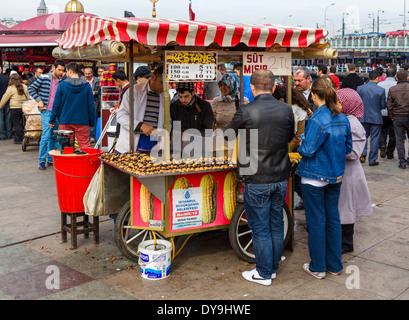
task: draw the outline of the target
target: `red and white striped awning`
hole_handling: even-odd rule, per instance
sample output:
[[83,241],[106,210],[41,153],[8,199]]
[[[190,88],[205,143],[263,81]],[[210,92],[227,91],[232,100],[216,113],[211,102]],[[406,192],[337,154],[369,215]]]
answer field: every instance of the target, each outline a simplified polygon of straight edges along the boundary
[[229,23],[206,22],[174,20],[131,18],[110,18],[81,15],[64,33],[56,42],[65,49],[75,47],[94,45],[106,40],[125,42],[133,40],[143,45],[156,46],[163,46],[175,41],[181,46],[208,46],[214,42],[223,47],[233,47],[242,42],[249,47],[259,47],[267,48],[277,44],[283,47],[307,47],[312,44],[323,44],[328,33],[326,30],[282,26],[278,25],[237,24]]

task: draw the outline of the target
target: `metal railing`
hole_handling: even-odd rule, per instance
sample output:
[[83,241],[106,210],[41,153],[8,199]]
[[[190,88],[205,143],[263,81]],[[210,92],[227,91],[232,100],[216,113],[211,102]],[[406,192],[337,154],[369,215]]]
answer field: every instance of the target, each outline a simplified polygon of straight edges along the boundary
[[351,38],[333,39],[329,41],[333,48],[338,50],[345,49],[375,50],[388,51],[396,51],[409,49],[409,37],[375,37],[371,38]]
[[[371,67],[356,67],[356,72],[359,73],[368,73],[374,69]],[[335,65],[335,66],[337,69],[336,73],[348,73],[348,70],[346,65]],[[314,73],[317,71],[317,66],[306,66],[307,69]],[[300,67],[298,66],[293,66],[292,69],[294,75],[295,71]]]

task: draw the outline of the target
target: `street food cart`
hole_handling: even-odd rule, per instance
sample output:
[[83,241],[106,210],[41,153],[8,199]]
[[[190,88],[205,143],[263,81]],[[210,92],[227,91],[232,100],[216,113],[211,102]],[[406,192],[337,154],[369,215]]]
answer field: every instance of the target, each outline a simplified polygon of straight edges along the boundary
[[[231,243],[234,250],[241,259],[254,263],[255,259],[252,249],[251,231],[247,226],[240,181],[237,175],[235,158],[225,150],[216,150],[212,155],[197,162],[190,159],[175,159],[171,157],[169,111],[169,81],[215,81],[217,63],[239,61],[243,63],[241,77],[261,68],[272,70],[276,76],[286,76],[287,84],[291,82],[291,58],[336,58],[337,52],[324,42],[328,31],[272,25],[239,24],[151,19],[93,17],[81,15],[56,43],[60,46],[53,51],[54,57],[69,59],[82,59],[115,62],[125,62],[131,88],[133,84],[133,62],[155,63],[164,62],[163,82],[165,99],[165,121],[164,148],[159,162],[147,155],[134,152],[123,154],[105,154],[101,157],[103,169],[104,215],[118,214],[115,224],[115,241],[120,251],[130,260],[138,261],[138,243],[156,237],[170,240],[174,245],[173,258],[178,252],[178,247],[182,248],[186,241],[180,242],[195,233],[228,228]],[[288,185],[287,200],[284,207],[285,237],[284,245],[292,249],[294,219],[293,208],[294,187],[292,176]],[[134,110],[130,108],[130,128],[134,127]],[[133,150],[134,142],[133,130],[130,130],[130,150]],[[133,90],[129,90],[130,107],[134,102]],[[288,90],[290,100],[292,90]],[[186,66],[186,73],[181,72]]]

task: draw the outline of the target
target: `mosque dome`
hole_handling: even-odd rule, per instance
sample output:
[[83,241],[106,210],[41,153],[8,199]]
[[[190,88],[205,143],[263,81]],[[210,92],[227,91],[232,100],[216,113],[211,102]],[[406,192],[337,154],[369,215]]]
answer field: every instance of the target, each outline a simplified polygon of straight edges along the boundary
[[78,1],[76,0],[72,0],[70,1],[69,1],[65,7],[64,13],[84,13],[84,8],[82,4]]

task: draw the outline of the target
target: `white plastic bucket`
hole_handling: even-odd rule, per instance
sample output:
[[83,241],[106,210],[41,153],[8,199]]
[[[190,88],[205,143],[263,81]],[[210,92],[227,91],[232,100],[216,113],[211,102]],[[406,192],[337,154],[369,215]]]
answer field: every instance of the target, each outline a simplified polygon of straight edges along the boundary
[[139,261],[141,276],[146,279],[153,280],[157,280],[166,278],[170,275],[171,261],[172,246],[171,242],[157,238],[155,247],[155,240],[148,240],[140,243],[138,247],[139,255]]

